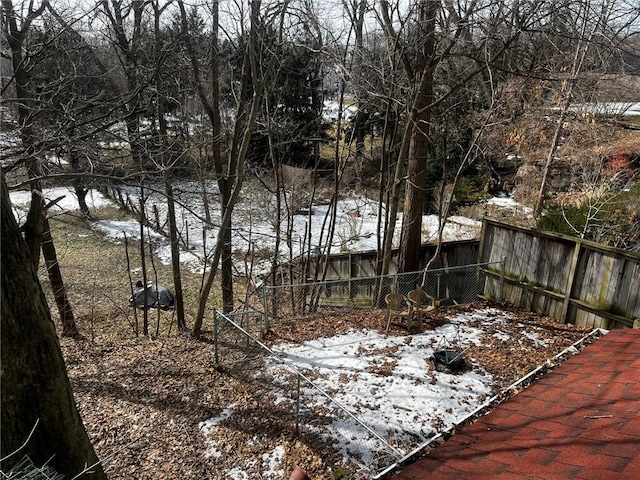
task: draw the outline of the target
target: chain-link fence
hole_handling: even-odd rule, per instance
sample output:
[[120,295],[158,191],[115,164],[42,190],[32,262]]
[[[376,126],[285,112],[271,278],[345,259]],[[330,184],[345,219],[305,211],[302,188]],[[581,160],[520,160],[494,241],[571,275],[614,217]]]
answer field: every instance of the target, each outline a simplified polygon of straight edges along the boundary
[[465,304],[476,300],[485,293],[487,287],[491,284],[491,295],[501,301],[501,279],[504,262],[495,262],[437,269],[417,272],[399,273],[376,277],[356,278],[292,285],[271,285],[263,286],[263,307],[267,316],[265,320],[267,329],[273,327],[279,318],[313,312],[325,306],[340,307],[385,308],[385,296],[390,293],[400,293],[405,295],[414,288],[419,288],[438,301],[439,305]]
[[[426,276],[420,272],[295,285],[264,286],[263,291],[264,312],[252,310],[225,315],[217,311],[214,316],[214,338],[215,358],[218,365],[248,388],[252,397],[260,399],[264,414],[260,420],[267,429],[278,428],[283,434],[293,436],[311,447],[315,452],[335,465],[342,465],[348,458],[348,468],[356,473],[353,479],[371,479],[402,458],[407,445],[400,446],[376,432],[336,400],[339,391],[327,391],[319,387],[317,372],[307,374],[286,360],[285,356],[270,348],[263,342],[280,320],[329,307],[333,309],[343,307],[380,308],[387,293],[407,293],[418,286],[439,301],[440,305],[470,303],[489,291],[499,300],[502,282],[503,262],[488,264],[477,264],[428,271]],[[335,389],[347,388],[336,384]]]
[[259,430],[261,421],[265,429],[272,431],[276,427],[281,434],[302,441],[311,447],[315,453],[337,466],[345,466],[356,473],[350,478],[369,479],[400,459],[404,454],[387,440],[361,421],[351,412],[300,370],[266,345],[257,337],[263,326],[256,312],[244,312],[232,315],[233,319],[217,311],[214,315],[214,341],[217,366],[241,382],[253,398],[259,399],[263,414],[252,427]]

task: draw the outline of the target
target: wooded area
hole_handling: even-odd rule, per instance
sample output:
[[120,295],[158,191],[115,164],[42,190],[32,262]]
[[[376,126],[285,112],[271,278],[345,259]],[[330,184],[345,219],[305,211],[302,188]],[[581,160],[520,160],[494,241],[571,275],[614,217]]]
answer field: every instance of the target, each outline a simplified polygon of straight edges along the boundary
[[[217,241],[203,254],[207,261],[192,334],[198,337],[214,283],[219,278],[225,312],[235,308],[233,262],[234,210],[248,177],[258,180],[274,199],[274,249],[261,254],[272,260],[272,276],[279,263],[293,259],[292,216],[324,201],[331,209],[319,239],[305,234],[303,252],[321,244],[324,256],[336,249],[336,205],[345,191],[356,191],[378,202],[376,274],[420,269],[424,213],[436,213],[445,221],[453,211],[498,191],[517,194],[534,209],[537,219],[562,218],[557,223],[584,237],[637,249],[640,236],[614,228],[622,220],[640,227],[640,209],[635,200],[639,142],[621,133],[611,136],[611,122],[625,125],[624,107],[602,117],[580,107],[598,102],[633,102],[639,89],[630,79],[639,70],[638,10],[624,1],[488,1],[463,3],[429,0],[408,3],[360,0],[337,2],[287,1],[222,4],[218,1],[105,0],[85,3],[46,0],[25,3],[2,0],[2,123],[7,132],[2,160],[11,188],[29,188],[32,193],[31,209],[23,228],[35,267],[43,252],[67,334],[75,334],[73,313],[65,295],[64,272],[58,271],[53,237],[46,240],[48,208],[39,192],[48,185],[73,185],[85,216],[91,215],[84,198],[90,189],[131,184],[140,188],[138,214],[142,226],[153,208],[145,203],[145,188],[164,190],[169,211],[166,234],[170,239],[178,326],[186,327],[180,267],[181,229],[175,217],[175,191],[181,180],[201,185],[204,228],[217,232]],[[575,197],[558,198],[552,180],[559,164],[570,178]],[[305,172],[303,177],[286,174],[293,167]],[[519,175],[523,167],[533,168],[533,174]],[[583,187],[599,195],[580,196]],[[144,283],[148,270],[141,255]]]
[[[259,259],[272,263],[264,282],[275,284],[281,267],[300,255],[326,261],[314,267],[313,277],[326,279],[346,269],[353,275],[354,257],[330,262],[331,255],[348,244],[337,229],[339,201],[353,193],[373,200],[377,225],[375,254],[366,254],[366,273],[411,272],[458,261],[441,241],[449,215],[473,207],[496,193],[508,194],[534,211],[517,220],[633,251],[640,251],[640,142],[637,122],[623,115],[640,97],[640,38],[638,5],[622,0],[489,0],[483,1],[419,0],[263,1],[175,0],[23,1],[1,0],[1,50],[0,161],[8,190],[27,190],[32,200],[19,232],[24,239],[31,269],[44,268],[66,337],[79,334],[51,224],[51,211],[59,199],[46,199],[42,192],[50,186],[72,186],[87,224],[94,216],[86,200],[90,191],[135,188],[132,204],[140,227],[139,255],[127,259],[127,274],[113,283],[132,283],[131,271],[139,272],[144,286],[155,277],[144,235],[156,210],[149,193],[161,193],[168,212],[163,234],[169,239],[177,327],[198,339],[218,289],[224,313],[234,310],[243,300],[236,290],[240,281],[257,291],[254,274],[235,275],[237,261],[253,266]],[[610,252],[579,241],[561,249],[544,237],[553,248],[540,250],[526,238],[504,238],[504,245],[486,254],[493,259],[511,247],[508,289],[515,302],[595,325],[594,308],[607,308],[607,318],[622,325],[639,312],[632,288],[638,273],[635,257]],[[185,301],[181,251],[190,248],[176,214],[181,192],[196,185],[202,232],[215,232],[215,241],[202,247],[203,269],[195,298]],[[244,251],[234,248],[232,235],[242,221],[236,208],[250,181],[267,193],[255,201],[255,214],[270,218],[270,231],[259,233],[273,243]],[[12,253],[3,237],[3,370],[7,323],[16,319],[5,314],[5,299],[20,289],[10,283],[4,262]],[[424,254],[425,213],[439,216],[438,242]],[[329,205],[318,234],[310,228],[316,205]],[[42,292],[31,284],[21,300],[41,308]],[[306,215],[307,232],[296,239],[292,234],[296,215]],[[20,378],[3,383],[2,395],[18,395]],[[142,329],[135,335],[150,336],[148,311],[142,310]],[[38,352],[23,358],[28,371],[37,371]],[[16,333],[15,356],[27,340]],[[8,205],[3,210],[3,233],[11,212]],[[59,358],[52,343],[46,357]],[[592,105],[615,105],[601,112]],[[61,371],[46,376],[64,380]],[[79,423],[71,408],[71,423]]]

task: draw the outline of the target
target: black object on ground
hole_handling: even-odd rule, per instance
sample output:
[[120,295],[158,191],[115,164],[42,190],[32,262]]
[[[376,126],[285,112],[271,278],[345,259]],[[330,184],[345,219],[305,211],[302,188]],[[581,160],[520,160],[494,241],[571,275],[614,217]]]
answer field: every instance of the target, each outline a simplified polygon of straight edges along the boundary
[[448,349],[444,350],[435,351],[433,355],[433,361],[437,370],[441,371],[447,369],[453,372],[463,370],[466,364],[461,352],[456,350]]
[[137,287],[129,301],[129,305],[142,309],[153,308],[158,308],[164,310],[170,310],[174,308],[174,295],[170,290],[163,286],[151,283],[146,286],[146,307],[145,304],[145,289],[139,280],[136,284]]

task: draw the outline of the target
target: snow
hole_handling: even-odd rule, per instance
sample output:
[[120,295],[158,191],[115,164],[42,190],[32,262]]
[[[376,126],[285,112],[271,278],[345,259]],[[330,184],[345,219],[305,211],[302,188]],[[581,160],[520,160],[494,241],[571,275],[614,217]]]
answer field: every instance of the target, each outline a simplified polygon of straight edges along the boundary
[[[275,197],[264,192],[255,193],[255,187],[248,187],[234,211],[233,249],[237,254],[233,258],[241,258],[252,252],[267,253],[268,260],[259,261],[253,267],[253,275],[267,271],[270,267],[276,228],[280,228],[285,236],[286,222],[278,226],[275,222]],[[360,195],[352,194],[341,199],[336,206],[336,233],[331,246],[331,252],[367,251],[377,249],[378,211],[377,203]],[[207,229],[205,239],[202,234],[203,228],[204,209],[197,188],[192,185],[183,185],[175,189],[182,191],[182,203],[175,207],[180,236],[188,241],[188,247],[181,252],[181,262],[194,272],[201,272],[206,258],[216,241],[217,227]],[[299,213],[292,216],[292,249],[290,253],[283,250],[279,252],[282,259],[299,256],[310,249],[326,252],[327,246],[325,221],[331,214],[329,204],[312,205],[310,214]],[[131,239],[139,239],[140,227],[135,219],[122,221],[98,220],[92,223],[93,229],[102,233],[105,238],[119,242],[126,236]],[[478,238],[482,222],[459,216],[451,216],[445,227],[442,238],[446,241]],[[65,196],[52,210],[52,214],[61,211],[78,209],[77,199],[71,188],[54,188],[45,190],[45,196],[47,200]],[[169,242],[160,234],[145,228],[145,234],[154,244],[155,252],[163,263],[168,266],[171,262]],[[10,192],[14,210],[19,223],[24,222],[30,199],[30,192]],[[167,212],[166,203],[160,193],[149,192],[147,200],[148,217],[153,218],[153,208],[157,210],[162,222],[166,219]],[[437,215],[423,215],[423,242],[437,240],[438,220]],[[86,200],[92,210],[112,203],[99,192],[92,190]],[[221,220],[217,202],[214,198],[211,216],[214,225],[219,225]],[[399,212],[394,240],[394,246],[399,243],[402,214]],[[239,273],[246,274],[248,269],[243,260],[237,260],[235,266]],[[124,191],[136,202],[140,192],[133,187]],[[211,194],[215,197],[216,190],[212,188]],[[306,240],[308,231],[311,239]]]
[[[374,460],[371,444],[364,439],[366,432],[354,422],[349,422],[320,390],[331,393],[336,402],[358,417],[365,425],[395,445],[401,455],[405,455],[427,442],[444,429],[456,425],[483,406],[493,394],[493,377],[477,365],[461,373],[455,374],[435,370],[430,361],[434,351],[454,345],[464,351],[470,346],[481,345],[482,325],[490,324],[499,331],[512,317],[508,312],[489,308],[470,312],[462,312],[452,316],[447,324],[425,332],[409,336],[389,336],[378,331],[356,330],[329,338],[320,338],[299,344],[285,343],[271,348],[280,358],[269,358],[264,361],[272,379],[286,378],[286,370],[292,367],[314,381],[315,388],[303,384],[301,402],[306,410],[321,409],[329,412],[325,417],[332,420],[326,427],[315,431],[329,440],[346,461],[366,467]],[[220,454],[211,438],[215,437],[216,429],[233,416],[235,406],[229,405],[221,414],[202,423],[201,428],[211,445],[208,455],[215,456]],[[285,451],[277,450],[262,457],[261,478],[269,479],[284,478],[277,466]],[[249,478],[245,471],[255,467],[254,461],[236,464],[232,478],[237,479]],[[524,341],[541,342],[536,336],[525,332]],[[499,337],[507,341],[511,337],[503,331]],[[473,358],[465,357],[466,361],[473,364]],[[289,399],[277,399],[281,402]]]
[[592,103],[587,103],[572,105],[570,109],[573,111],[609,115],[637,116],[640,115],[640,102],[636,103],[628,102],[590,102]]
[[284,475],[284,470],[278,467],[282,464],[286,451],[284,446],[277,446],[272,452],[263,454],[262,459],[262,465],[264,469],[262,476],[265,477],[282,478]]
[[[454,336],[459,327],[461,336],[465,338],[462,348],[472,343],[477,343],[478,330],[464,327],[463,318],[454,318],[452,323],[409,339],[404,337],[390,337],[375,331],[352,332],[347,335],[315,340],[299,346],[293,345],[282,346],[283,359],[316,379],[314,384],[328,392],[341,382],[336,374],[349,371],[349,390],[339,390],[334,398],[351,411],[360,411],[359,417],[362,421],[384,437],[393,437],[400,443],[409,441],[416,436],[424,440],[435,433],[431,420],[433,415],[440,417],[447,423],[455,422],[457,414],[472,411],[468,407],[490,394],[491,376],[485,373],[469,372],[459,376],[445,373],[437,374],[429,368],[430,359],[441,336]],[[390,361],[397,362],[390,376],[376,374],[376,368]],[[348,443],[341,445],[340,451],[353,450],[353,446]],[[325,404],[325,398],[318,397],[314,402]],[[452,394],[454,385],[459,389]]]
[[526,218],[532,218],[533,214],[533,209],[529,207],[523,205],[514,200],[513,198],[505,194],[500,194],[499,196],[491,198],[487,200],[487,206],[504,210],[508,210],[514,212],[518,212]]
[[[330,121],[335,122],[338,118],[338,114],[340,110],[340,106],[339,102],[333,101],[325,101],[323,107],[323,117],[326,121]],[[348,105],[343,105],[343,109],[342,116],[343,121],[348,121],[352,119],[357,112],[357,106],[353,104]]]
[[[230,405],[222,411],[218,417],[212,418],[200,424],[200,428],[204,436],[207,437],[209,433],[224,421],[232,416],[234,411],[235,405]],[[213,440],[207,438],[208,449],[204,456],[218,458],[222,457],[223,453],[217,450],[217,443]]]

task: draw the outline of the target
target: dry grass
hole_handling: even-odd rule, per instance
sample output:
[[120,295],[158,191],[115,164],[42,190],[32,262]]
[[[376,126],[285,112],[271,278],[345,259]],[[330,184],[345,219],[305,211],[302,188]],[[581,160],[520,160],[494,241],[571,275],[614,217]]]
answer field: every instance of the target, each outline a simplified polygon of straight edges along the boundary
[[[111,329],[121,338],[131,338],[135,336],[133,326],[135,322],[134,311],[127,304],[131,294],[130,277],[134,284],[141,277],[140,242],[135,240],[123,241],[106,240],[102,233],[93,229],[91,224],[76,213],[64,213],[50,219],[50,223],[65,286],[78,325],[85,334],[92,334],[99,322],[103,328]],[[196,310],[202,276],[182,268],[181,272],[185,302],[185,313],[188,325],[192,325]],[[171,288],[173,284],[171,265],[165,265],[146,249],[146,260],[149,279]],[[107,207],[94,212],[96,220],[126,220],[130,218],[126,213],[114,207]],[[41,265],[39,273],[49,304],[56,320],[55,307],[46,276],[45,266]],[[211,307],[219,303],[219,288],[215,287],[210,298]],[[162,327],[164,331],[168,329],[168,320],[164,319]],[[151,314],[151,324],[155,324],[156,318]],[[163,318],[170,318],[171,314],[163,313]]]

